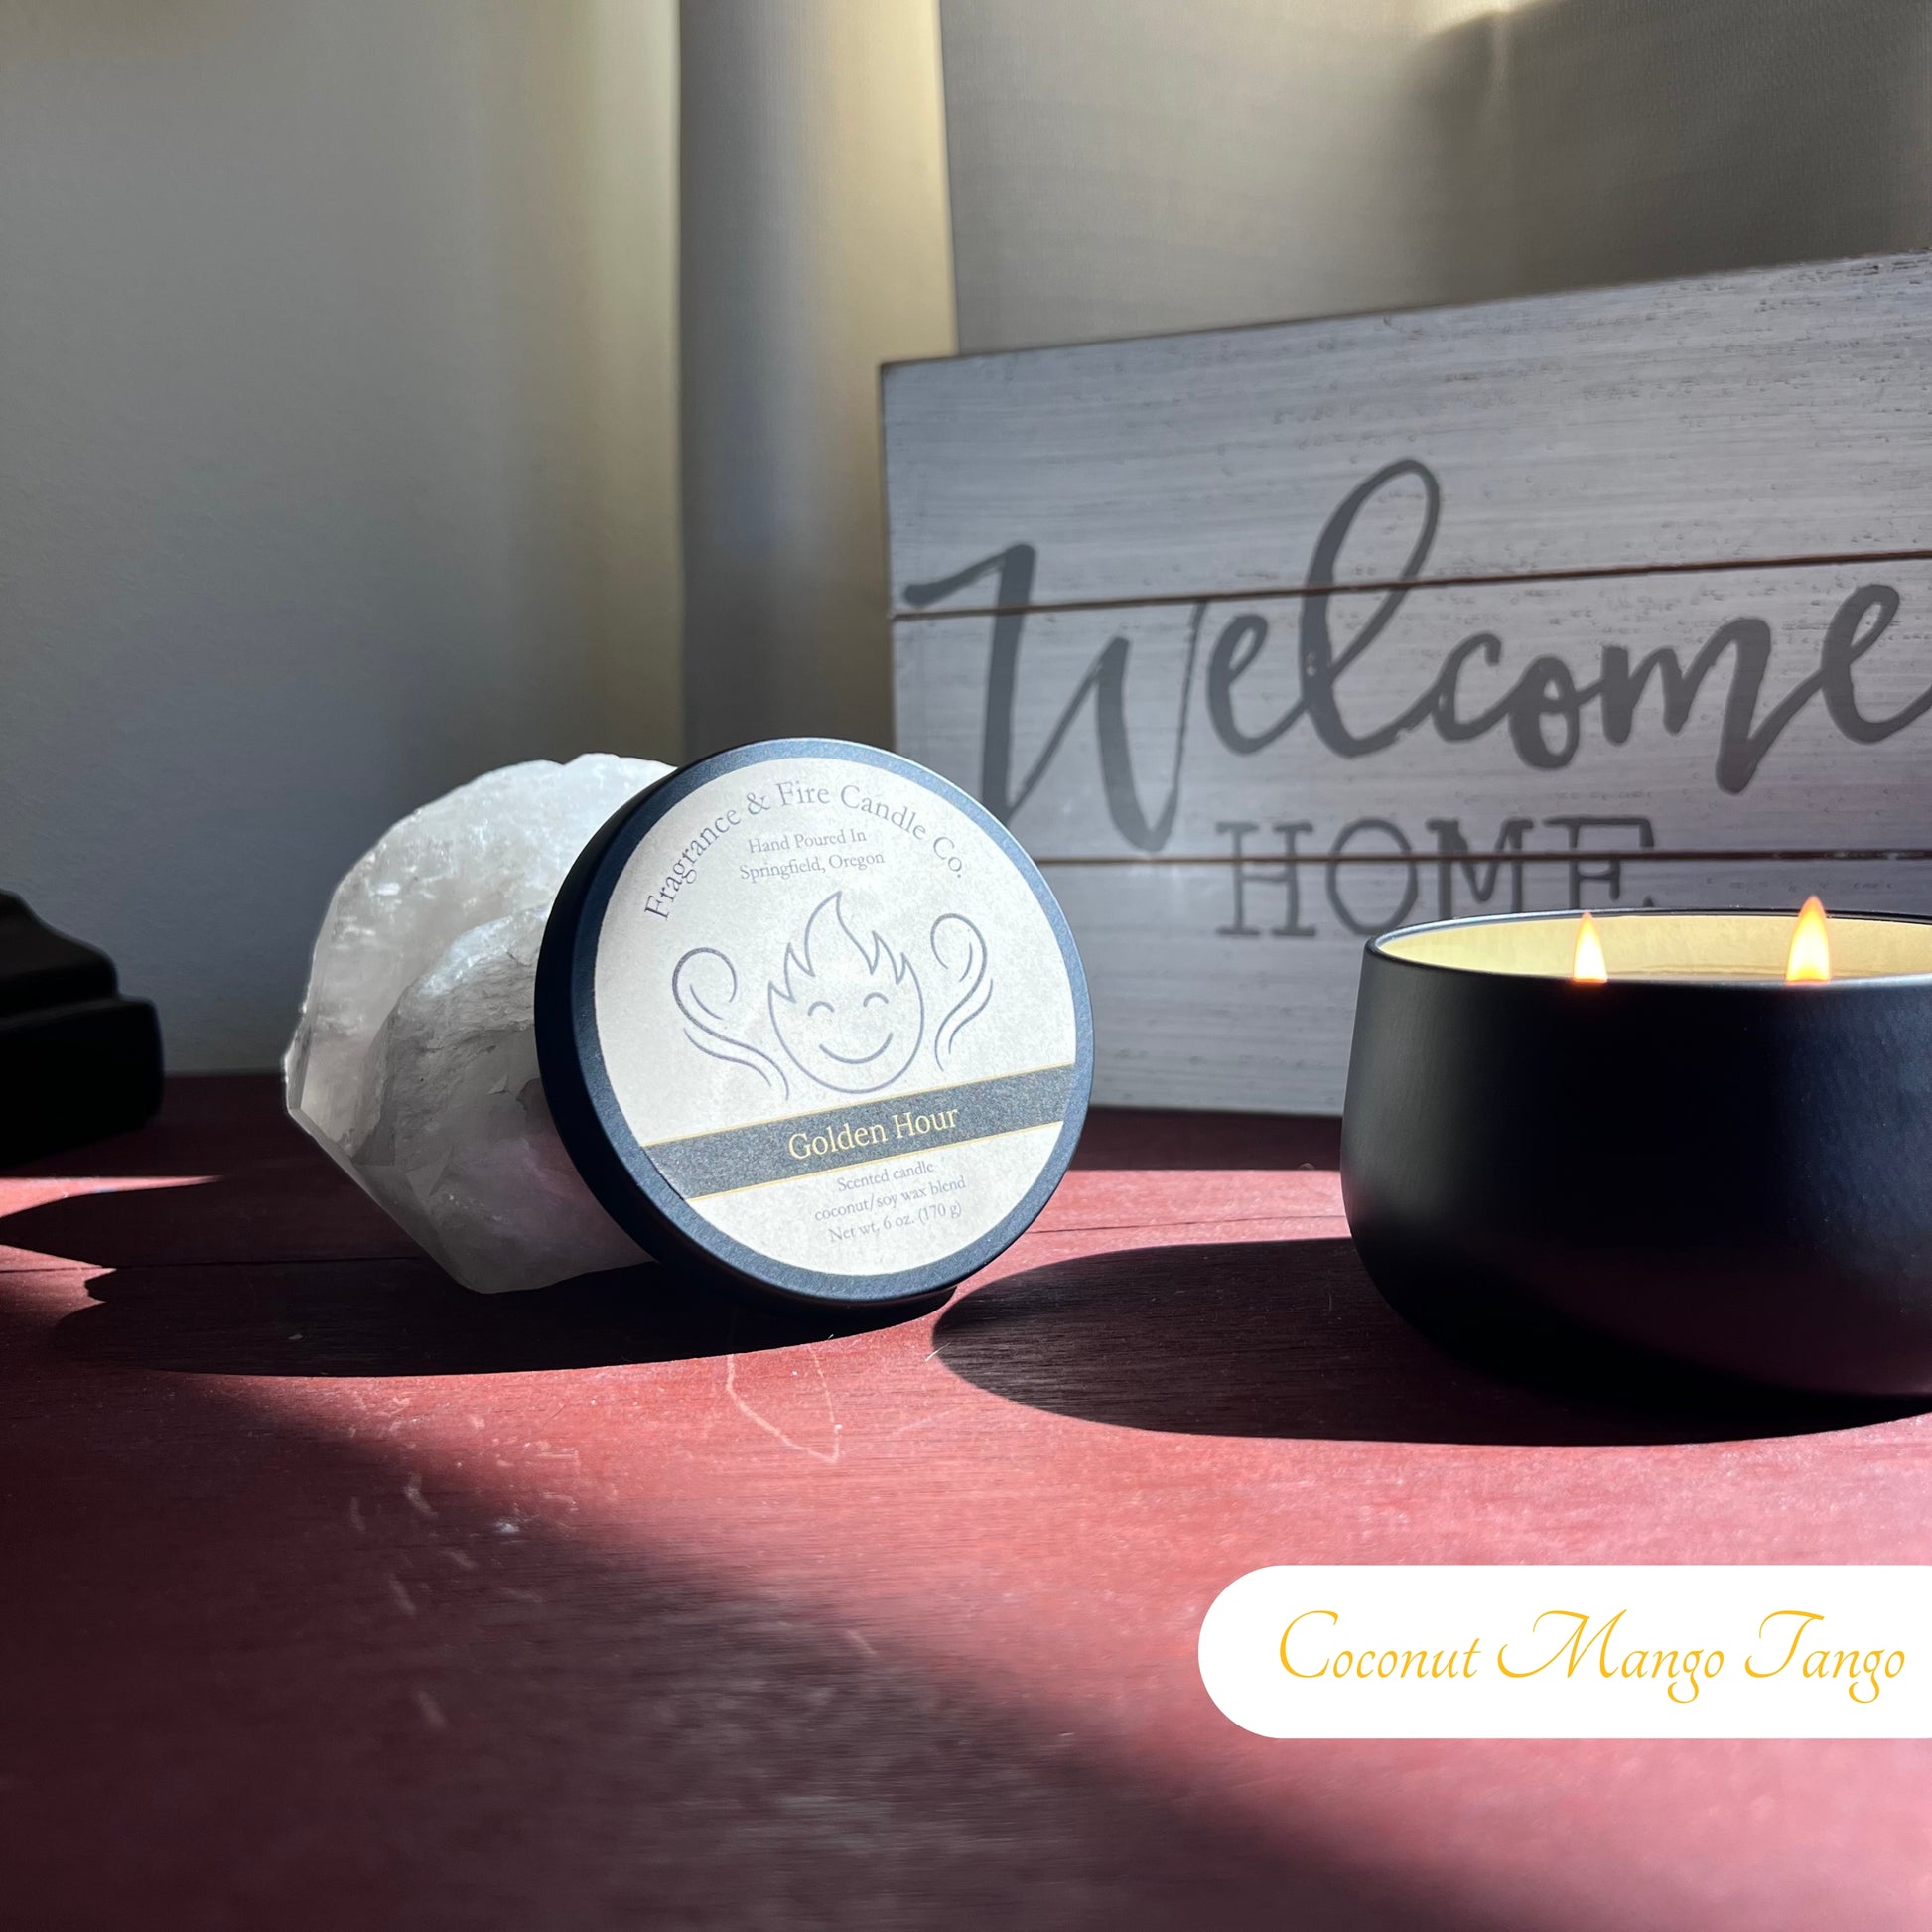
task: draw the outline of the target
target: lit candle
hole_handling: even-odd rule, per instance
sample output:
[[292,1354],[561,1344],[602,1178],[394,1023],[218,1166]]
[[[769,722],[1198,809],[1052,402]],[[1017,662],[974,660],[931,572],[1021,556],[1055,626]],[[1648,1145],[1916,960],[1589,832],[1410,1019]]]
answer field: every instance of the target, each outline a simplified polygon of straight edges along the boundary
[[1599,984],[1607,982],[1607,971],[1599,935],[1590,912],[1586,909],[1580,915],[1570,977],[1575,982]]
[[1932,919],[1826,912],[1815,897],[1798,913],[1630,909],[1467,919],[1389,932],[1365,948],[1343,1124],[1342,1184],[1350,1226],[1369,1274],[1397,1309],[1449,1344],[1514,1350],[1629,1343],[1628,1363],[1663,1355],[1766,1382],[1850,1393],[1932,1396]]
[[1625,910],[1466,919],[1405,928],[1372,941],[1373,952],[1467,971],[1564,979],[1585,984],[1669,978],[1817,984],[1924,975],[1932,970],[1932,926],[1918,919],[1850,913],[1829,916],[1815,896],[1795,915],[1771,912]]
[[1788,983],[1830,983],[1832,976],[1828,926],[1823,904],[1815,895],[1807,898],[1795,923],[1787,955],[1785,978]]

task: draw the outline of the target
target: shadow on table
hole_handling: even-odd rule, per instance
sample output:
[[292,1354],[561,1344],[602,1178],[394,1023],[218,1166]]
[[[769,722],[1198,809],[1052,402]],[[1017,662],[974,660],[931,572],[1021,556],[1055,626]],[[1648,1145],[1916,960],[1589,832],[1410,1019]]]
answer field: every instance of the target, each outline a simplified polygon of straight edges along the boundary
[[977,1387],[1041,1410],[1127,1427],[1215,1435],[1536,1446],[1692,1443],[1817,1432],[1886,1420],[1930,1406],[1907,1400],[1884,1403],[1771,1391],[1647,1360],[1639,1367],[1609,1345],[1531,1384],[1443,1353],[1397,1316],[1379,1297],[1347,1240],[1147,1248],[1081,1258],[999,1279],[959,1301],[934,1330],[941,1361]]
[[[1288,1777],[1264,1820],[1122,1751],[1090,1716],[1073,1737],[1063,1684],[1043,1665],[1036,1694],[974,1692],[971,1672],[921,1669],[929,1645],[866,1634],[817,1587],[747,1583],[743,1559],[705,1569],[702,1515],[687,1522],[676,1553],[653,1546],[651,1458],[537,1393],[490,1403],[476,1455],[425,1479],[385,1406],[337,1405],[314,1423],[229,1383],[116,1374],[41,1352],[38,1323],[12,1310],[1,1278],[0,1534],[8,1555],[0,1642],[15,1660],[6,1726],[7,1896],[16,1925],[522,1928],[609,1932],[645,1925],[894,1928],[894,1932],[974,1932],[987,1925],[1260,1930],[1290,1918],[1307,1932],[1471,1932],[1500,1923],[1481,1898],[1424,1887],[1328,1829]],[[557,1435],[609,1447],[624,1530],[578,1528],[519,1443]],[[879,1503],[872,1520],[887,1565],[930,1533]],[[810,1508],[811,1486],[762,1490],[762,1508]],[[1228,1726],[1224,1752],[1264,1748]]]
[[426,1261],[122,1270],[88,1283],[97,1305],[64,1318],[54,1332],[53,1347],[73,1359],[190,1373],[360,1377],[509,1373],[680,1360],[780,1348],[864,1331],[930,1311],[944,1297],[910,1307],[828,1314],[736,1303],[721,1293],[692,1290],[653,1266],[622,1270],[523,1293],[482,1297],[459,1287]]
[[[518,1294],[482,1296],[463,1289],[420,1253],[334,1254],[265,1262],[244,1258],[265,1245],[260,1223],[283,1212],[256,1176],[190,1186],[76,1194],[0,1219],[0,1242],[108,1270],[86,1284],[95,1304],[63,1319],[54,1332],[54,1349],[74,1359],[189,1373],[367,1377],[574,1369],[753,1352],[868,1330],[931,1311],[944,1296],[891,1310],[815,1311],[738,1301],[722,1291],[694,1289],[669,1270],[643,1265]],[[375,1231],[392,1251],[408,1246],[385,1222]]]

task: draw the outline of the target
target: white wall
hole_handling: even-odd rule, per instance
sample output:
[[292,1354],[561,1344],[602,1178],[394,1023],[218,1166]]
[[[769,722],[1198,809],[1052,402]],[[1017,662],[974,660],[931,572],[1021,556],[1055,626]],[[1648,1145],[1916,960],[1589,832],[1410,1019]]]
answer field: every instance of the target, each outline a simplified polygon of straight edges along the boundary
[[1932,10],[1920,0],[941,0],[960,347],[975,350],[1504,295],[1932,244]]
[[1415,247],[1405,61],[1419,37],[1414,0],[941,0],[959,343],[968,351],[1275,319],[1283,315],[1394,306],[1425,299],[1429,268]]
[[1457,300],[1932,246],[1932,6],[1911,0],[1537,0],[1428,34],[1410,65],[1417,127],[1427,141],[1419,171],[1420,242],[1437,299]]
[[663,0],[66,0],[0,7],[0,885],[116,957],[128,990],[158,999],[172,1066],[268,1065],[285,1042],[319,915],[334,882],[385,822],[490,764],[599,747],[675,758],[678,730],[674,403],[674,8]]

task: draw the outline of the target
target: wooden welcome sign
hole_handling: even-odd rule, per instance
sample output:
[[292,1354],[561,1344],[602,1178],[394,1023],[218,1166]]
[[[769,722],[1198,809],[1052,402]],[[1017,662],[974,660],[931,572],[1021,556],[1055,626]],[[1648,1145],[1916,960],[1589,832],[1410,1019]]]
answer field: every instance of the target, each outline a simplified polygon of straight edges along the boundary
[[1087,961],[1096,1017],[1097,1098],[1118,1103],[1332,1111],[1340,1102],[1363,938],[1412,919],[1585,904],[1741,905],[1932,910],[1932,261],[1915,255],[1511,302],[900,365],[886,374],[885,412],[899,749],[977,794],[1046,868]]

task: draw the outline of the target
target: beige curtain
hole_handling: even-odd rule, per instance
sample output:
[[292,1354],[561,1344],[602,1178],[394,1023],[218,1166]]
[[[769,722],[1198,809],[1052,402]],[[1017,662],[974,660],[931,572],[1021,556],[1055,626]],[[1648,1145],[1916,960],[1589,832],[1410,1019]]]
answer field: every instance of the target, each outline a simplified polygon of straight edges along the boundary
[[877,400],[880,363],[952,350],[953,316],[936,13],[929,0],[687,0],[682,17],[681,274],[686,743],[694,755],[753,738],[823,732],[890,744],[892,731]]

